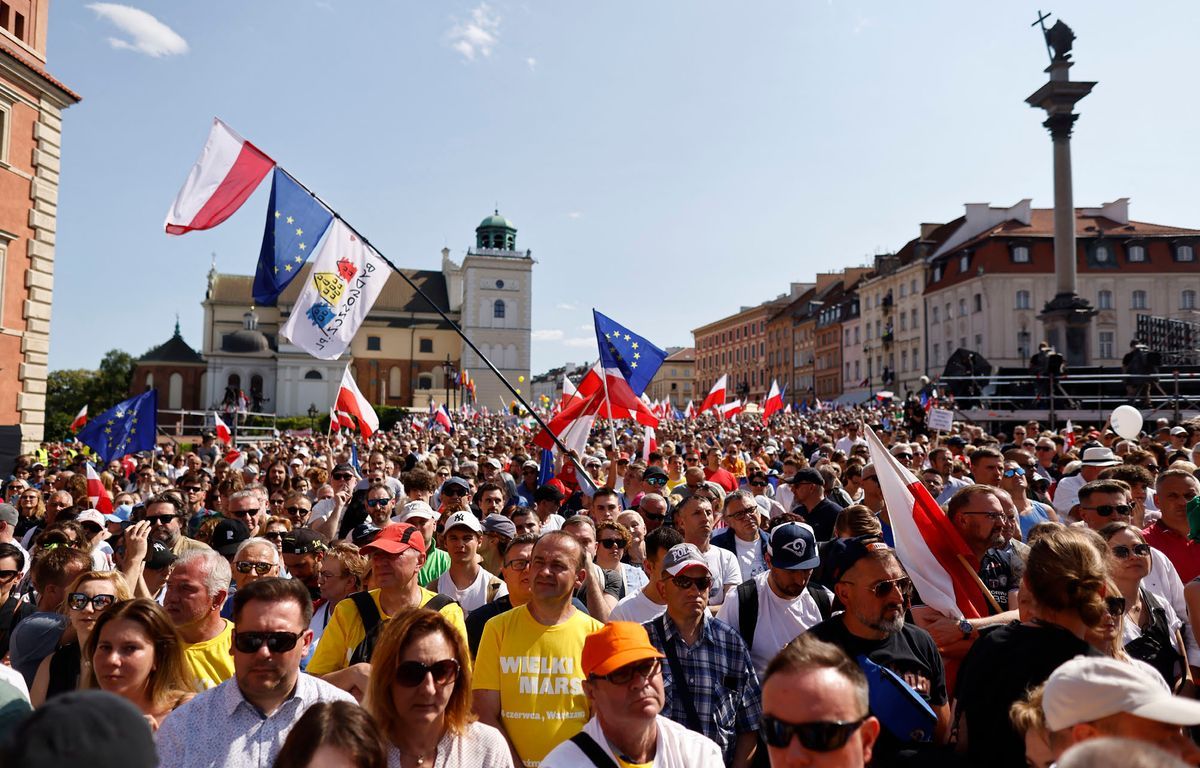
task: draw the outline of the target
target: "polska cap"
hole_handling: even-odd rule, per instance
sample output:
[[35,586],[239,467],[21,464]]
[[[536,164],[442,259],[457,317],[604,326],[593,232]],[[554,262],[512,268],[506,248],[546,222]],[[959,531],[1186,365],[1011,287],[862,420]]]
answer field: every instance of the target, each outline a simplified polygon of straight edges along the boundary
[[671,548],[664,557],[663,566],[664,571],[673,577],[689,567],[698,567],[702,568],[711,575],[711,569],[700,551],[695,545],[688,543],[681,543]]

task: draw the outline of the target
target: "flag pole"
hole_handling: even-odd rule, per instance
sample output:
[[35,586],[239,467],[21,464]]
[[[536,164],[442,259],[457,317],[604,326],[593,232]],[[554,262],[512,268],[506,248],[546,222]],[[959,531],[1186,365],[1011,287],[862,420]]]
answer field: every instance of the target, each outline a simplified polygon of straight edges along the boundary
[[605,403],[608,409],[608,421],[610,437],[613,451],[619,453],[619,449],[617,444],[615,428],[615,419],[613,415],[613,410],[609,396],[607,384],[607,378],[602,365],[602,360],[598,360],[597,365],[601,367],[601,372],[600,376],[604,393]]
[[366,237],[347,221],[319,196],[285,169],[277,165],[276,167],[353,232],[363,243],[369,247],[424,300],[431,306],[434,310],[459,336],[521,404],[550,436],[555,444],[572,462],[581,473],[587,474],[581,463],[571,455],[569,450],[541,417],[537,415],[529,404],[520,393],[500,372],[488,357],[484,355],[458,324],[451,319],[420,287],[380,250],[374,247]]

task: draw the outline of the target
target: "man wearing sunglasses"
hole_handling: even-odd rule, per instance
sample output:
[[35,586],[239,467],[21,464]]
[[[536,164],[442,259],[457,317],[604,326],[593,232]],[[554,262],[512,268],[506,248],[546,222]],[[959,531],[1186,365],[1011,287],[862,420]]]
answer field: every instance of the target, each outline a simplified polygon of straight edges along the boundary
[[[936,727],[927,743],[901,739],[885,728],[875,746],[875,759],[882,765],[894,764],[902,755],[907,759],[932,758],[949,739],[951,722],[943,660],[933,639],[926,631],[906,622],[905,617],[912,591],[912,585],[894,551],[876,536],[861,536],[832,543],[829,561],[835,591],[845,611],[816,625],[809,632],[815,638],[838,646],[851,658],[864,657],[895,674],[933,709],[937,717]],[[903,712],[915,705],[901,697],[891,702]],[[878,711],[871,713],[886,723],[890,712]]]
[[762,690],[763,730],[772,768],[797,768],[820,765],[830,768],[861,768],[871,763],[881,725],[868,711],[868,682],[859,665],[840,649],[815,637],[810,632],[800,636],[773,659],[767,670]]
[[1124,463],[1111,450],[1096,443],[1091,443],[1083,449],[1080,469],[1077,473],[1065,476],[1059,482],[1054,491],[1053,506],[1060,516],[1065,519],[1079,501],[1078,492],[1082,486],[1097,479],[1102,470],[1108,467],[1118,466]]
[[796,506],[790,511],[801,516],[813,529],[819,542],[827,541],[833,538],[833,528],[838,514],[843,508],[825,496],[825,480],[820,471],[812,468],[801,468],[789,480]]
[[274,578],[279,576],[279,554],[274,544],[265,538],[254,537],[241,542],[233,558],[232,565],[233,586],[222,610],[221,616],[228,619],[233,619],[233,599],[237,592],[254,581],[266,578]]
[[226,768],[258,767],[272,764],[292,728],[308,708],[317,702],[355,701],[352,696],[327,683],[300,671],[300,661],[307,653],[313,637],[309,626],[313,610],[306,587],[294,580],[269,578],[253,582],[238,591],[234,599],[234,628],[231,650],[235,675],[217,687],[200,694],[167,716],[157,733],[157,746],[161,766],[222,766]]
[[659,591],[658,583],[662,577],[662,563],[667,552],[676,545],[683,543],[682,535],[673,527],[660,527],[646,535],[644,541],[645,555],[641,566],[647,577],[648,583],[637,591],[622,598],[613,609],[608,618],[612,621],[629,621],[644,623],[653,619],[665,611],[665,602]]
[[188,551],[210,549],[204,543],[184,535],[184,516],[185,506],[179,494],[173,491],[168,491],[148,498],[140,509],[140,514],[135,514],[135,519],[148,521],[151,525],[150,539],[165,544],[177,557]]
[[712,739],[721,749],[725,763],[736,768],[748,766],[755,749],[761,714],[759,682],[748,650],[737,630],[711,616],[708,610],[708,595],[713,583],[712,572],[703,554],[692,544],[686,542],[670,549],[665,555],[662,576],[657,585],[666,606],[665,613],[645,624],[652,645],[666,656],[668,663],[663,672],[668,702],[663,715]]
[[224,506],[223,515],[228,519],[241,520],[253,534],[260,530],[268,515],[266,507],[257,491],[253,489],[246,489],[232,493]]
[[390,488],[383,484],[379,484],[370,487],[366,492],[365,503],[370,520],[377,528],[383,528],[392,524],[391,519],[394,513],[395,499]]
[[639,501],[637,511],[643,520],[647,532],[651,532],[663,526],[667,516],[668,506],[666,499],[658,493],[645,493]]
[[540,764],[545,768],[574,768],[578,766],[616,764],[618,759],[627,764],[652,764],[664,768],[721,768],[724,764],[718,747],[711,740],[660,715],[665,699],[661,667],[663,656],[650,642],[643,626],[629,622],[611,622],[585,640],[580,665],[587,679],[582,684],[594,715],[580,733],[556,747]]

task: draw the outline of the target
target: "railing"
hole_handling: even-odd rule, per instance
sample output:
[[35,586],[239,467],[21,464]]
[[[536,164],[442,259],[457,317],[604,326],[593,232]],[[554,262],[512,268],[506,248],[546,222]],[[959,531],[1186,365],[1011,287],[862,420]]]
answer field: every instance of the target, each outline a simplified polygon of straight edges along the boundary
[[[158,414],[158,433],[173,440],[188,439],[195,439],[206,431],[215,431],[214,411],[159,409]],[[276,433],[276,414],[256,412],[217,412],[230,430],[236,443],[253,443],[274,440]]]

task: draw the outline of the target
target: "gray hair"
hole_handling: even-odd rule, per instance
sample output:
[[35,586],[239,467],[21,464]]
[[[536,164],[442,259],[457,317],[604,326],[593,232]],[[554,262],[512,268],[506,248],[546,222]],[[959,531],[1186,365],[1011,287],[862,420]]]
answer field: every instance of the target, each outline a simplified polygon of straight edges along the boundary
[[565,528],[569,525],[578,525],[582,524],[591,527],[594,533],[596,532],[597,528],[594,520],[585,514],[575,514],[563,522],[562,527]]
[[757,500],[753,494],[745,490],[739,489],[729,493],[725,498],[722,509],[726,509],[732,500],[739,499],[757,504]]
[[232,578],[232,572],[228,561],[222,555],[211,549],[198,549],[187,551],[180,555],[175,565],[176,570],[185,568],[193,562],[200,562],[204,574],[203,579],[207,593],[210,598],[222,591],[228,591]]
[[265,538],[256,536],[247,539],[239,545],[234,556],[235,562],[250,546],[262,546],[270,552],[273,564],[279,565],[279,552],[274,543]]
[[244,489],[236,491],[229,496],[228,501],[230,502],[239,501],[245,499],[256,500],[260,498],[260,494],[258,490],[254,488],[244,488]]
[[1150,742],[1126,738],[1110,737],[1100,737],[1081,742],[1068,749],[1057,763],[1060,768],[1182,768],[1188,764]]

